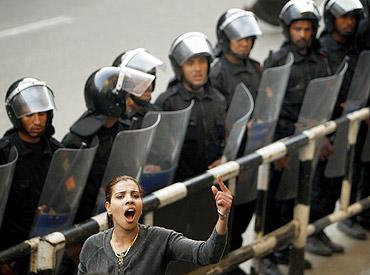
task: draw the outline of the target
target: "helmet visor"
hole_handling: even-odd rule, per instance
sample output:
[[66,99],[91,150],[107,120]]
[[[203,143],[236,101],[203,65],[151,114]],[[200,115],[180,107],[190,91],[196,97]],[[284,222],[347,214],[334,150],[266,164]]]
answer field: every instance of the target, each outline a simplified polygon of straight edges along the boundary
[[244,12],[233,14],[225,20],[223,24],[219,28],[224,31],[226,35],[229,39],[240,39],[253,36],[261,35],[262,33],[257,23],[255,16],[251,14]]
[[320,14],[317,8],[313,2],[309,0],[300,0],[296,1],[291,1],[286,4],[283,8],[280,14],[280,18],[288,27],[293,21],[300,20],[314,20],[318,22],[320,21]]
[[363,8],[363,6],[359,0],[336,0],[334,1],[329,1],[326,7],[335,17],[339,17],[344,15],[352,11],[361,11]]
[[139,49],[132,50],[127,52],[127,53],[122,56],[122,62],[121,64],[127,67],[148,73],[152,72],[153,70],[157,68],[157,67],[163,69],[161,70],[165,70],[165,64],[159,59],[152,55],[144,49],[143,48],[139,48]]
[[136,96],[140,96],[149,88],[155,77],[154,75],[146,73],[120,65],[120,71],[119,76],[117,82],[116,90],[123,90],[127,92]]
[[9,103],[13,110],[17,118],[20,118],[27,115],[40,112],[44,112],[55,109],[54,97],[51,91],[45,86],[31,86],[21,91],[16,95],[14,97]]
[[195,55],[199,54],[203,54],[208,56],[212,58],[213,56],[213,52],[212,47],[210,43],[205,35],[201,33],[191,32],[193,33],[187,33],[177,38],[173,44],[171,48],[171,52],[173,57],[178,65],[182,66],[188,59]]

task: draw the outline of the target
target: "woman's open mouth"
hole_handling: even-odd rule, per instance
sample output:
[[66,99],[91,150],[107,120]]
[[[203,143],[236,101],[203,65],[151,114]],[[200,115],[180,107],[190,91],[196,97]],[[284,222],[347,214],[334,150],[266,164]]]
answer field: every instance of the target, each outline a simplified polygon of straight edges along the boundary
[[124,215],[127,221],[129,222],[133,222],[135,217],[135,214],[136,212],[134,208],[131,208],[127,209],[124,213]]

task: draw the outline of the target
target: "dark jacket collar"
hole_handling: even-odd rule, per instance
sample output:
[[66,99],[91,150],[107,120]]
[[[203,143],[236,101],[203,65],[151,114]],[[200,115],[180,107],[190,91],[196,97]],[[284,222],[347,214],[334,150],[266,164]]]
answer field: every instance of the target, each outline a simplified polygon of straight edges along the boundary
[[[34,152],[29,148],[27,147],[25,142],[21,140],[21,139],[17,133],[16,129],[13,128],[9,130],[4,134],[4,137],[11,139],[13,145],[15,145],[17,149],[19,155],[22,156],[29,154],[31,154]],[[45,145],[43,151],[43,155],[47,155],[52,156],[53,153],[49,143],[47,137],[43,135],[40,140],[39,142],[43,142]]]
[[310,47],[309,52],[307,55],[303,55],[299,53],[298,52],[290,43],[287,42],[282,45],[282,48],[285,48],[293,54],[294,58],[294,64],[300,63],[303,62],[309,62],[320,63],[319,55],[321,55],[315,48],[311,48]]
[[235,75],[243,72],[252,73],[256,72],[255,71],[253,64],[250,58],[247,58],[244,62],[237,64],[232,63],[226,59],[225,55],[222,55],[220,58],[221,61],[228,70],[229,71],[233,74]]
[[180,95],[185,101],[189,101],[189,102],[193,99],[198,99],[201,97],[205,99],[207,98],[211,98],[210,85],[208,81],[204,86],[205,93],[201,96],[198,95],[187,90],[183,84],[179,82],[177,84],[179,89],[179,93]]

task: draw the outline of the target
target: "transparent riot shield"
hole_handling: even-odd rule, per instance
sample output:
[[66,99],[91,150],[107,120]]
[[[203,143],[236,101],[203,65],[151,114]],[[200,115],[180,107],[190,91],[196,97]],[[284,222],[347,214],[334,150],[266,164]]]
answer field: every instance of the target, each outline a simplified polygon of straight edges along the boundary
[[[344,115],[362,108],[367,104],[370,91],[370,79],[369,75],[370,69],[370,51],[365,51],[360,54],[351,83],[348,93],[343,112]],[[325,172],[325,176],[329,178],[344,176],[345,170],[345,165],[347,153],[349,124],[338,127],[335,135],[334,146],[334,153],[329,157]]]
[[93,141],[90,147],[76,149],[66,148],[58,149],[53,155],[46,178],[35,215],[30,237],[39,236],[43,236],[52,232],[65,229],[72,225],[79,203],[83,191],[93,162],[98,145],[98,140],[96,137]]
[[[285,93],[291,69],[294,59],[292,54],[289,54],[286,61],[286,64],[278,67],[269,68],[264,70],[258,91],[254,110],[252,117],[248,125],[247,136],[248,136],[246,146],[244,150],[244,155],[252,152],[272,142],[280,110]],[[253,200],[256,198],[257,190],[257,176],[258,168],[252,168],[242,172],[239,176],[234,199],[235,203],[245,203]]]
[[157,118],[159,113],[161,118],[154,135],[153,142],[146,162],[140,180],[145,195],[154,191],[162,188],[172,183],[172,182],[179,158],[186,132],[191,112],[194,103],[193,100],[188,107],[182,110],[174,111],[148,112],[145,116],[143,122],[143,126],[152,125]]
[[97,214],[105,211],[104,203],[105,201],[105,187],[108,182],[118,176],[127,175],[139,179],[148,156],[156,129],[161,119],[161,115],[157,114],[153,124],[148,127],[140,129],[123,131],[118,133],[114,141],[104,174],[97,201]]
[[236,88],[233,97],[225,120],[226,136],[227,143],[223,152],[222,161],[223,163],[235,159],[242,141],[247,124],[254,107],[254,102],[252,97],[247,87],[241,82]]
[[[307,88],[300,112],[298,120],[295,126],[295,134],[298,134],[309,128],[313,127],[330,119],[333,111],[343,78],[348,66],[345,63],[341,70],[337,73],[331,76],[311,80]],[[288,167],[283,172],[276,194],[276,198],[279,200],[285,200],[295,198],[296,194],[299,174],[299,152],[294,152],[288,156]],[[320,151],[318,145],[314,158],[314,163],[315,163]]]
[[17,151],[15,147],[12,147],[9,153],[8,160],[5,164],[0,165],[0,229],[1,227],[2,221],[7,201],[8,196],[12,181],[14,171],[17,159],[18,159],[18,155]]

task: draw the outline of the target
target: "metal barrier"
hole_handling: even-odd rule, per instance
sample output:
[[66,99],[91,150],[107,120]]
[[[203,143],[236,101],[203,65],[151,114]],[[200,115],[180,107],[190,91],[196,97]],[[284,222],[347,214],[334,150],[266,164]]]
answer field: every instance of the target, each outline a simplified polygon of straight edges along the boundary
[[[258,200],[263,201],[267,199],[268,184],[266,171],[267,164],[291,152],[299,150],[300,154],[300,164],[303,172],[298,183],[297,203],[294,210],[294,219],[287,225],[265,236],[256,242],[232,252],[215,266],[210,266],[194,271],[194,274],[219,274],[222,270],[226,271],[240,263],[253,257],[260,257],[289,242],[293,242],[293,248],[289,274],[303,274],[304,246],[307,235],[319,230],[332,223],[356,214],[370,207],[370,197],[366,199],[349,206],[350,182],[348,178],[342,193],[342,210],[317,221],[312,225],[308,225],[310,189],[310,176],[311,172],[316,140],[335,131],[337,127],[345,123],[350,123],[349,138],[349,152],[355,144],[359,122],[368,118],[370,113],[369,108],[364,108],[334,121],[330,121],[309,129],[298,135],[273,143],[235,161],[231,161],[209,170],[203,174],[185,181],[176,183],[151,194],[143,198],[143,208],[146,223],[151,223],[154,211],[171,204],[198,192],[211,185],[218,175],[222,176],[226,180],[236,177],[240,171],[259,165]],[[102,213],[82,223],[78,224],[67,230],[50,234],[41,238],[35,238],[0,252],[0,263],[10,262],[24,255],[31,255],[32,269],[44,274],[52,273],[56,262],[55,253],[67,245],[71,245],[84,240],[89,236],[107,228],[106,214]],[[256,224],[262,224],[263,219],[262,212],[256,211]],[[353,153],[349,155],[348,163],[352,162]],[[350,174],[351,165],[347,165]]]

